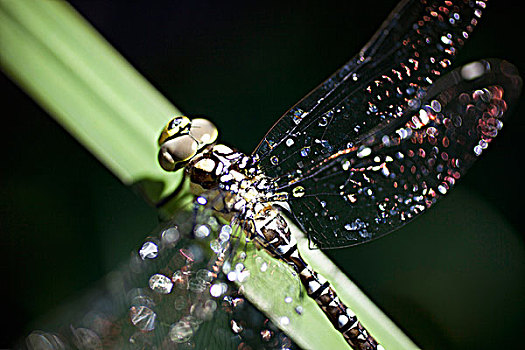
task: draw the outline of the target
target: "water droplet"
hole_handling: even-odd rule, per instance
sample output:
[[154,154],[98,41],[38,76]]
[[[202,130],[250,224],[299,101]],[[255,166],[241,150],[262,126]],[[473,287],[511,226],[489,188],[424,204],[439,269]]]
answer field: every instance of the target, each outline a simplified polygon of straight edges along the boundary
[[357,157],[359,158],[363,158],[371,154],[372,152],[371,148],[367,147],[365,147],[361,149],[357,152]]
[[446,36],[442,36],[441,39],[441,40],[444,44],[449,45],[452,43],[452,40],[450,39]]
[[219,224],[216,218],[212,216],[211,216],[207,219],[207,223],[210,229],[214,231],[216,231],[218,228]]
[[238,255],[238,259],[242,261],[244,261],[246,259],[247,255],[245,251],[241,251]]
[[241,272],[238,272],[237,275],[237,280],[241,283],[247,281],[250,276],[250,271],[246,269]]
[[179,321],[171,326],[169,333],[169,337],[173,342],[178,343],[184,343],[190,340],[193,335],[193,330],[191,326],[188,322]]
[[157,315],[154,311],[149,308],[145,306],[132,306],[130,309],[130,322],[140,330],[146,332],[152,331],[155,327],[155,323]]
[[194,234],[196,238],[202,239],[205,238],[209,236],[211,232],[210,228],[206,225],[202,224],[204,225],[197,225],[194,230]]
[[231,328],[234,333],[237,334],[241,333],[243,331],[243,327],[234,320],[231,320]]
[[167,246],[170,247],[174,246],[180,238],[180,234],[177,228],[173,227],[167,229],[162,232],[161,237],[162,242]]
[[284,316],[283,316],[279,318],[279,322],[282,326],[286,326],[290,324],[290,319],[288,317]]
[[85,328],[78,328],[76,329],[72,326],[70,326],[71,332],[73,335],[73,342],[77,348],[82,349],[102,349],[102,342],[98,335],[93,330]]
[[277,165],[279,162],[279,161],[278,157],[274,155],[274,157],[273,155],[270,159],[270,161],[273,165]]
[[189,282],[188,286],[191,291],[198,294],[204,292],[202,291],[206,290],[208,284],[205,280],[196,277],[189,280]]
[[29,350],[57,350],[66,349],[66,345],[59,339],[57,335],[41,331],[34,331],[29,335],[27,336],[25,342]]
[[289,296],[288,296],[286,297],[285,297],[284,301],[286,301],[284,302],[288,304],[291,303],[293,300],[293,298]]
[[230,271],[227,275],[227,279],[232,282],[236,281],[237,279],[237,272],[235,271]]
[[197,277],[207,282],[211,282],[213,279],[213,273],[210,271],[206,269],[199,269],[201,270],[197,271],[196,276]]
[[157,257],[158,255],[158,247],[155,243],[151,242],[145,242],[139,251],[139,254],[142,260],[149,259],[153,259]]
[[223,244],[218,240],[212,240],[210,243],[210,247],[214,253],[215,252],[217,254],[221,253],[223,249]]
[[149,282],[149,286],[152,290],[161,294],[168,294],[171,292],[173,285],[172,281],[167,277],[161,274],[155,274],[150,277]]
[[[226,242],[230,240],[231,234],[231,227],[227,225],[226,226],[223,226],[223,229],[222,228],[219,234],[218,239],[221,242]],[[224,229],[224,228],[225,227],[229,227],[230,229]]]
[[318,125],[321,127],[323,127],[327,125],[328,123],[328,119],[324,116],[322,116],[319,120]]
[[196,202],[201,205],[206,205],[207,203],[207,199],[204,197],[200,196],[196,198]]
[[267,329],[262,329],[260,333],[262,341],[268,342],[270,341],[273,335],[273,332],[271,330]]
[[442,109],[440,102],[436,100],[433,100],[431,103],[431,107],[434,111],[438,113],[441,112],[441,107]]
[[474,148],[474,152],[477,156],[481,155],[482,151],[482,147],[478,145],[477,144]]
[[210,288],[210,295],[214,297],[219,297],[225,293],[227,292],[228,288],[226,284],[221,282],[217,283],[214,283]]
[[286,140],[286,144],[289,148],[290,147],[294,144],[294,140],[290,138]]
[[351,163],[348,159],[345,159],[342,163],[342,169],[346,171],[350,169]]
[[418,99],[410,99],[408,102],[408,106],[414,109],[418,109],[420,107],[421,101]]
[[310,147],[306,146],[308,147],[303,147],[300,152],[301,156],[305,157],[309,155],[310,151]]
[[302,197],[304,196],[306,191],[305,191],[304,187],[300,186],[296,186],[292,191],[292,195],[295,197]]
[[372,234],[365,229],[364,229],[360,231],[359,230],[359,235],[363,238],[368,239],[372,237]]

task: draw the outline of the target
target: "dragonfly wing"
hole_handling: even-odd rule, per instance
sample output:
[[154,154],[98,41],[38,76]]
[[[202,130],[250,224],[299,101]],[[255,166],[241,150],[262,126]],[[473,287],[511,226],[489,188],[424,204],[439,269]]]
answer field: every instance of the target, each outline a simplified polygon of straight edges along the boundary
[[296,219],[303,227],[317,246],[321,248],[330,248],[354,245],[377,238],[402,226],[429,208],[455,184],[499,132],[503,124],[502,120],[509,108],[518,98],[521,88],[521,80],[514,66],[505,61],[487,60],[472,63],[451,72],[439,80],[429,89],[420,107],[408,110],[403,117],[404,124],[395,128],[381,129],[356,145],[331,156],[321,163],[311,167],[293,183],[289,203]]
[[394,10],[369,43],[349,62],[282,116],[262,140],[254,152],[262,170],[272,178],[287,179],[295,176],[297,170],[320,162],[328,156],[367,137],[372,130],[384,128],[388,124],[398,124],[410,102],[421,97],[427,87],[449,68],[456,53],[472,32],[485,5],[483,1],[472,2],[467,0],[451,1],[402,1]]

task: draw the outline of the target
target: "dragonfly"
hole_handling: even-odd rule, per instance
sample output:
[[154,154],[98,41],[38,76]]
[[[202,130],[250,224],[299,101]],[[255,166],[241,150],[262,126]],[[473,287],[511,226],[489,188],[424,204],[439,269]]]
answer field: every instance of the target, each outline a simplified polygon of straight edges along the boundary
[[[355,348],[380,348],[376,340],[366,331],[348,308],[338,300],[334,290],[306,265],[294,247],[293,238],[287,234],[285,224],[278,228],[278,245],[258,222],[261,218],[273,225],[281,224],[280,210],[275,203],[288,210],[308,235],[314,247],[325,249],[351,246],[378,238],[400,227],[427,210],[453,186],[501,129],[503,117],[519,92],[520,80],[510,63],[494,60],[479,61],[449,73],[454,56],[472,32],[485,8],[485,2],[469,3],[404,1],[397,7],[374,37],[357,56],[283,116],[265,137],[251,156],[245,156],[228,147],[215,144],[214,131],[202,134],[203,129],[211,126],[203,121],[177,117],[168,124],[161,137],[160,163],[170,171],[183,167],[198,191],[199,200],[228,216],[233,216],[232,226],[240,226],[259,246],[294,266],[299,274],[309,274],[304,278],[307,290],[318,281],[320,286],[307,292],[322,305],[321,296],[329,295],[328,304],[335,303],[335,316],[325,309],[327,316]],[[259,191],[239,194],[242,180]],[[162,277],[157,277],[151,289],[162,288]],[[194,259],[187,253],[186,260]]]
[[486,2],[417,2],[405,1],[400,3],[369,43],[348,63],[281,117],[264,138],[250,157],[222,145],[215,145],[216,133],[204,120],[177,117],[170,121],[160,137],[159,161],[164,169],[174,171],[184,167],[195,194],[215,192],[212,207],[247,232],[248,237],[276,257],[288,262],[300,276],[309,296],[317,302],[351,347],[361,349],[382,348],[347,306],[343,304],[328,282],[309,267],[303,259],[281,213],[282,207],[289,211],[308,235],[313,247],[324,249],[353,246],[378,238],[404,225],[430,208],[454,186],[502,128],[502,117],[519,92],[520,80],[511,64],[492,60],[478,61],[449,73],[453,59],[476,27],[486,6]]

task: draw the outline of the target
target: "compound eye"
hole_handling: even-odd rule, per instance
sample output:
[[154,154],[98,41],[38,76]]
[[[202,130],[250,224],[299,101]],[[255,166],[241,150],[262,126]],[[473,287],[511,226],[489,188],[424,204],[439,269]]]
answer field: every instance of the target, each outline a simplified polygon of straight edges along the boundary
[[167,124],[162,131],[157,144],[161,145],[165,142],[169,140],[189,133],[191,123],[190,119],[184,116],[179,116],[170,120]]
[[175,171],[179,169],[197,153],[198,149],[198,143],[189,135],[183,135],[178,137],[170,139],[162,143],[158,155],[158,159],[162,168],[167,171]]
[[216,141],[218,135],[218,131],[215,125],[206,119],[198,118],[191,121],[190,133],[198,142],[202,144],[209,145]]

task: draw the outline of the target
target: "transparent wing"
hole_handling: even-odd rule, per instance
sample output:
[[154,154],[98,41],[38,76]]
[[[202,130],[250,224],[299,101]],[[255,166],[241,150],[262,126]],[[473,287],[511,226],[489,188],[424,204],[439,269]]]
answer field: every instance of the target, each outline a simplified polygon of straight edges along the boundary
[[521,80],[514,66],[507,62],[496,60],[487,60],[472,63],[451,72],[430,87],[420,105],[407,109],[398,123],[378,129],[352,146],[331,155],[314,165],[309,166],[282,187],[291,189],[289,203],[296,220],[303,226],[313,242],[321,249],[354,245],[379,237],[400,227],[432,206],[442,195],[446,194],[485,149],[503,126],[502,120],[509,108],[518,98],[521,88]]
[[485,2],[464,0],[447,1],[405,0],[397,6],[371,40],[355,57],[281,117],[260,143],[254,152],[263,171],[271,177],[282,179],[283,184],[304,168],[321,162],[332,154],[359,142],[375,132],[391,124],[403,125],[402,117],[410,102],[421,98],[427,88],[448,69],[458,50],[474,29],[485,6]]

